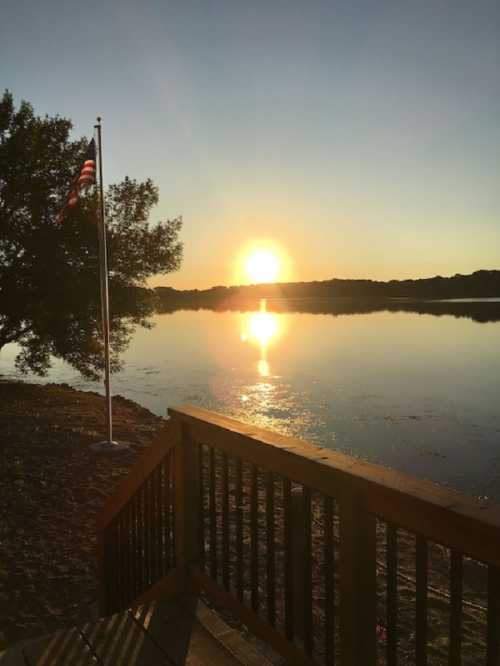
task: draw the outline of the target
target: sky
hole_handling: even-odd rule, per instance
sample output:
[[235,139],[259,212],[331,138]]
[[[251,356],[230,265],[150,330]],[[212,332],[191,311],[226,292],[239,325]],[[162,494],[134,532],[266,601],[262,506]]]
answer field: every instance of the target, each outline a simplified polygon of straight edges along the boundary
[[2,0],[0,35],[0,86],[11,90],[17,102],[29,99],[38,114],[59,114],[74,120],[74,136],[91,135],[96,115],[102,115],[105,182],[118,182],[126,175],[140,180],[150,176],[160,188],[160,200],[151,221],[183,216],[184,261],[179,272],[155,278],[151,283],[193,289],[237,282],[236,262],[250,242],[273,245],[288,258],[286,280],[320,280],[335,277],[384,279],[468,273],[478,269],[500,269],[500,5],[499,1],[386,0],[300,0],[107,1]]

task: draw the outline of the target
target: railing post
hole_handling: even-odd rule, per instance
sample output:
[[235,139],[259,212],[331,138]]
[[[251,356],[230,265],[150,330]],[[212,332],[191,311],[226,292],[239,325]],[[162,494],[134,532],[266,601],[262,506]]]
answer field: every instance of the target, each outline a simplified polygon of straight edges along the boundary
[[186,590],[189,586],[191,567],[199,562],[200,556],[199,531],[199,453],[198,446],[190,438],[188,425],[177,421],[173,423],[176,446],[174,450],[175,536],[175,549],[176,563],[181,581],[181,587]]
[[340,520],[340,618],[341,660],[342,666],[376,666],[376,624],[377,620],[376,595],[376,521],[374,516],[368,513],[362,505],[360,497],[355,488],[344,489],[339,498]]

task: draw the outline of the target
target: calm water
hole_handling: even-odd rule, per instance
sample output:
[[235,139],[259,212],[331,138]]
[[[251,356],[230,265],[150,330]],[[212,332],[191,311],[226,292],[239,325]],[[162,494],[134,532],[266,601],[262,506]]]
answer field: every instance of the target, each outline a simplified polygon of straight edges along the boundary
[[[163,416],[167,406],[189,402],[292,435],[450,485],[475,494],[500,499],[500,322],[482,323],[446,315],[382,312],[349,315],[249,312],[180,311],[173,314],[156,315],[153,330],[138,329],[125,356],[125,369],[114,378],[114,392],[127,396]],[[56,361],[49,377],[42,380],[29,376],[28,380],[66,382],[78,388],[100,390],[99,385],[83,381],[70,367]],[[0,374],[15,376],[12,363],[17,349],[12,344],[0,353]]]

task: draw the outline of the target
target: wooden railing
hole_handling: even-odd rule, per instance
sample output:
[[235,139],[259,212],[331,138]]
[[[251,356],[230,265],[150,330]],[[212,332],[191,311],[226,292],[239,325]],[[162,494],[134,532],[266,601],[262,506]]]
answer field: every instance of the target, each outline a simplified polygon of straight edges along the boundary
[[[169,422],[105,507],[98,524],[98,564],[101,593],[101,615],[108,615],[126,608],[139,599],[146,601],[165,591],[165,578],[174,571],[176,565],[175,542],[175,505],[174,442],[171,425]],[[160,590],[154,585],[160,581],[163,586]],[[176,579],[172,576],[172,586]]]
[[293,664],[335,664],[363,666],[407,663],[500,666],[500,508],[394,471],[248,425],[196,407],[187,406],[169,410],[171,418],[166,429],[105,510],[101,524],[101,566],[104,611],[109,612],[159,596],[172,595],[189,588],[202,591]]

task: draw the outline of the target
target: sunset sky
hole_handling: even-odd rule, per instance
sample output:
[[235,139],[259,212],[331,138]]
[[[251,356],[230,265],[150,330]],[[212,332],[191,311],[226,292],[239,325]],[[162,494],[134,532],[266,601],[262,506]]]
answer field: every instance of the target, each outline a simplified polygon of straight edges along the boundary
[[476,0],[442,2],[438,0],[261,1],[219,0],[77,2],[3,0],[0,33],[0,85],[10,89],[17,100],[29,99],[39,114],[60,114],[74,119],[76,135],[90,135],[96,115],[103,115],[104,166],[106,182],[114,182],[126,175],[140,179],[150,176],[160,186],[160,203],[153,218],[184,216],[185,259],[179,273],[159,278],[154,284],[201,288],[235,281],[235,260],[250,241],[265,238],[291,259],[286,278],[301,280],[360,277],[381,279],[467,273],[480,268],[500,268],[500,2]]

